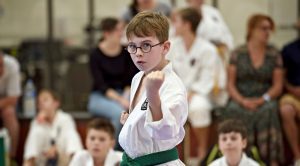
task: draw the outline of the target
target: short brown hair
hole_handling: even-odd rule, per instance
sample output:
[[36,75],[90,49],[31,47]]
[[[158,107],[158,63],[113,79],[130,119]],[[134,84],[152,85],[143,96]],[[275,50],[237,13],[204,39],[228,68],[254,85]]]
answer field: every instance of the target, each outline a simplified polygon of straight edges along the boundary
[[160,13],[155,12],[145,11],[146,12],[141,12],[136,15],[129,23],[126,31],[126,35],[128,39],[133,35],[139,37],[156,36],[160,42],[163,42],[168,40],[169,34],[169,25],[167,17]]
[[268,20],[271,25],[271,30],[274,31],[275,29],[275,24],[272,18],[266,15],[262,14],[256,14],[252,16],[251,16],[249,20],[248,19],[247,32],[246,40],[248,41],[252,35],[253,30],[255,29],[257,25],[261,23],[263,21]]
[[201,13],[197,10],[193,8],[189,7],[188,8],[184,8],[177,11],[177,12],[180,16],[183,21],[190,23],[192,32],[195,33],[196,33],[197,29],[198,26],[202,18],[202,17]]
[[110,138],[114,138],[115,131],[114,127],[110,121],[106,119],[102,118],[96,118],[92,120],[88,123],[88,130],[92,129],[105,131],[106,132],[112,137]]
[[39,91],[39,95],[43,93],[49,93],[54,100],[60,102],[60,97],[58,93],[53,90],[49,89],[43,89]]
[[235,132],[240,133],[243,139],[247,138],[247,129],[244,123],[241,121],[237,119],[228,119],[230,120],[226,120],[221,123],[220,124],[218,127],[218,134],[220,137],[220,134],[224,134],[232,132]]

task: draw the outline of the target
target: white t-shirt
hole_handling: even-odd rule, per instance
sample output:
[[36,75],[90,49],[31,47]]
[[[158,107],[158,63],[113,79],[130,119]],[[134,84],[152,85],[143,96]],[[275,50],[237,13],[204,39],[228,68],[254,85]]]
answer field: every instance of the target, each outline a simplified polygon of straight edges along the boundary
[[[255,161],[252,159],[246,156],[248,155],[244,154],[243,153],[242,158],[238,166],[259,166],[259,164]],[[225,156],[222,157],[214,161],[210,164],[208,165],[211,166],[228,166],[228,164],[227,164]]]
[[[183,139],[185,135],[184,125],[187,119],[188,113],[187,94],[184,86],[180,79],[172,69],[171,62],[162,71],[165,75],[164,81],[159,91],[160,98],[163,117],[160,121],[152,121],[152,115],[150,111],[149,105],[146,101],[146,91],[142,92],[141,98],[131,112],[120,133],[119,140],[121,146],[130,158],[134,158],[148,154],[168,150],[177,146]],[[144,72],[142,71],[136,74],[132,81],[131,90],[130,103],[131,103],[139,85]],[[179,159],[174,161],[169,162],[161,165],[184,165]]]
[[16,97],[21,95],[21,90],[20,73],[20,69],[18,61],[13,57],[8,55],[5,55],[3,56],[4,60],[4,71],[3,75],[0,78],[0,97],[8,97],[6,96],[13,97],[17,96]]
[[[83,151],[75,152],[77,153],[73,156],[72,161],[71,161],[69,166],[94,166],[93,159],[89,152],[86,150],[81,150]],[[112,148],[107,155],[104,164],[104,166],[114,166],[120,162],[121,162],[122,156],[122,152],[114,151]]]
[[78,133],[76,129],[75,123],[72,117],[68,114],[60,110],[58,110],[53,121],[52,125],[44,124],[39,124],[34,118],[31,123],[29,134],[28,134],[25,146],[24,159],[29,159],[33,157],[36,159],[36,165],[41,166],[45,165],[46,161],[44,155],[43,157],[43,152],[48,149],[51,145],[50,143],[52,138],[56,141],[56,145],[58,149],[59,155],[59,165],[63,166],[68,164],[66,160],[70,157],[70,155],[82,149],[81,140]]
[[202,19],[197,29],[197,35],[206,39],[210,41],[216,41],[221,42],[226,44],[231,51],[234,48],[233,39],[232,35],[227,26],[220,13],[217,9],[212,6],[204,4],[201,7]]

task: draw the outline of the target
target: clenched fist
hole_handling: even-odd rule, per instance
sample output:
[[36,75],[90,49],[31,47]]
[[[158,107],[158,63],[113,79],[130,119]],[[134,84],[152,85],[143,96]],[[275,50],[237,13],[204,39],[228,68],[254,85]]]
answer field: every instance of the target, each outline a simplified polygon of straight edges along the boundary
[[129,115],[129,113],[125,111],[123,111],[120,118],[120,122],[123,126],[124,125]]
[[154,71],[150,73],[146,76],[145,80],[146,78],[145,82],[146,90],[148,94],[151,93],[157,93],[159,90],[164,81],[164,73],[161,71]]

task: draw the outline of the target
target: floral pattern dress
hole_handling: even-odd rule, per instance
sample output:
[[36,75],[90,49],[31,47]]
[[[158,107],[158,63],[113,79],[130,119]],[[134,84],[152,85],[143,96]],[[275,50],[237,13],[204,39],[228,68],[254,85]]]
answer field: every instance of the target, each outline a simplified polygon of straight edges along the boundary
[[[257,111],[249,111],[234,100],[232,98],[226,107],[223,118],[236,118],[242,120],[248,128],[248,147],[252,145],[257,146],[262,159],[267,163],[274,160],[278,161],[282,160],[283,153],[282,136],[278,111],[277,99],[266,102],[257,109]],[[271,46],[267,46],[265,57],[263,64],[255,69],[250,58],[249,51],[246,45],[243,45],[234,50],[229,63],[236,66],[236,88],[242,96],[250,98],[253,97],[260,97],[269,90],[272,85],[272,78],[274,69],[278,68],[282,68],[282,60],[279,51]]]

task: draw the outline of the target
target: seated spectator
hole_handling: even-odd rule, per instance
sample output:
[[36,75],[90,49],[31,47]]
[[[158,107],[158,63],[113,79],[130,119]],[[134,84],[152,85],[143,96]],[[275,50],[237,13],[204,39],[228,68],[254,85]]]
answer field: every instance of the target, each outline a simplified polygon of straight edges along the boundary
[[248,22],[247,40],[246,44],[239,47],[232,54],[228,71],[228,76],[229,80],[228,85],[228,89],[231,99],[226,108],[225,115],[231,117],[237,117],[247,123],[249,135],[249,144],[252,145],[256,143],[262,158],[267,164],[273,166],[278,165],[278,161],[282,160],[282,137],[278,113],[277,97],[282,93],[283,79],[282,60],[279,52],[272,46],[268,44],[269,37],[275,26],[273,21],[269,16],[258,14],[252,16]]
[[115,144],[114,133],[114,128],[112,124],[107,120],[98,118],[91,121],[88,125],[86,141],[86,144],[87,150],[83,150],[76,153],[72,159],[70,166],[113,166],[118,165],[122,158],[122,153],[120,152],[114,151],[113,148]]
[[157,2],[157,0],[132,0],[132,2],[128,8],[122,13],[121,17],[122,19],[126,24],[129,23],[132,18],[138,13],[144,11],[148,11],[148,10],[160,12],[167,16],[170,16],[171,12],[171,7],[161,2]]
[[[201,160],[205,157],[208,147],[209,128],[211,123],[211,112],[216,104],[214,98],[215,96],[214,89],[216,85],[221,90],[225,90],[226,86],[226,75],[225,68],[222,64],[221,60],[217,54],[215,46],[206,40],[196,35],[196,30],[201,18],[201,16],[198,11],[192,8],[185,8],[175,12],[173,25],[175,28],[178,37],[171,41],[171,48],[167,58],[170,59],[173,65],[174,70],[182,80],[188,92],[189,112],[189,119],[197,139],[198,143],[198,159]],[[225,105],[227,97],[225,96],[223,103]]]
[[209,164],[209,166],[260,166],[257,162],[252,159],[248,157],[244,151],[247,145],[247,130],[243,123],[241,121],[232,119],[233,120],[227,120],[223,122],[219,125],[218,132],[218,142],[219,148],[223,155],[224,156],[216,160]]
[[89,98],[88,109],[92,114],[110,119],[116,129],[115,138],[117,138],[122,126],[121,127],[120,118],[121,112],[129,109],[129,96],[131,80],[135,74],[138,70],[133,63],[130,57],[130,55],[120,43],[121,38],[123,30],[123,26],[121,22],[114,18],[106,18],[101,21],[100,28],[102,31],[102,39],[96,48],[91,51],[89,65],[90,63],[90,69],[93,79],[93,85],[92,92]]
[[11,140],[11,146],[9,154],[11,159],[15,160],[18,145],[19,125],[16,114],[16,109],[18,101],[18,99],[21,94],[21,93],[20,70],[18,61],[13,57],[8,55],[5,55],[0,49],[0,117],[3,122],[4,127],[7,129]]
[[202,20],[197,29],[197,35],[201,36],[201,37],[210,41],[215,44],[220,48],[224,47],[224,49],[231,50],[233,49],[233,39],[232,35],[223,18],[221,14],[217,9],[212,6],[205,4],[204,5],[204,0],[186,0],[189,6],[199,10],[202,16]]
[[[300,166],[300,145],[299,141],[300,139],[299,132],[300,126],[299,122],[300,118],[300,55],[300,37],[298,39],[287,45],[283,49],[282,54],[286,77],[285,80],[285,86],[287,93],[281,98],[280,103],[280,112],[281,114],[283,127],[288,141],[292,150],[294,156],[295,162],[295,166]],[[299,29],[300,27],[300,20],[299,22]]]
[[82,149],[81,141],[76,129],[75,123],[72,117],[68,114],[59,109],[60,104],[57,95],[53,92],[49,90],[42,90],[38,96],[38,108],[39,112],[36,118],[32,120],[29,133],[26,140],[24,152],[24,166],[44,166],[51,163],[53,164],[56,163],[57,165],[64,166],[68,165],[69,160],[74,153]]

